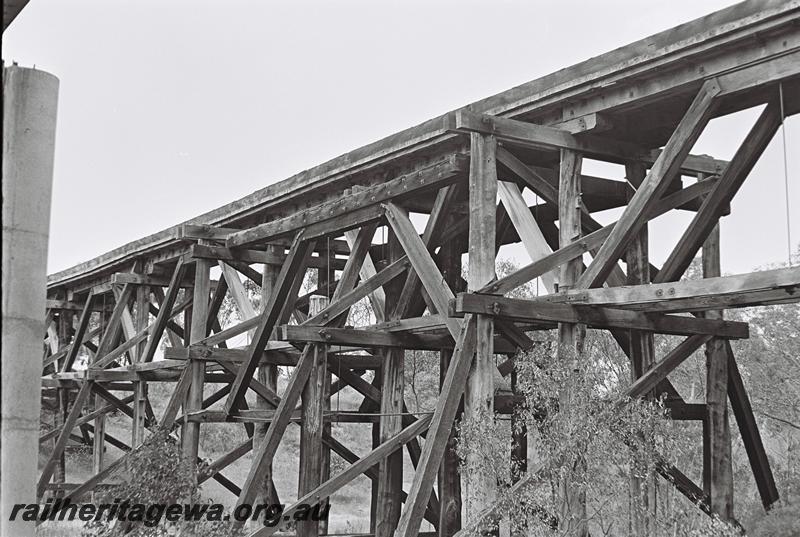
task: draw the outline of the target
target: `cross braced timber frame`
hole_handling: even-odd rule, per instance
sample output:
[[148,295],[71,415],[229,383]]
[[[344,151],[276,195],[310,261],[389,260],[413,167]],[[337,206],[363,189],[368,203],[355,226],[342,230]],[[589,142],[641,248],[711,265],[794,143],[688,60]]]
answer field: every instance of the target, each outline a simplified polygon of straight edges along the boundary
[[[41,437],[56,444],[39,482],[40,496],[63,480],[60,458],[76,426],[92,436],[96,451],[106,443],[136,450],[148,430],[183,426],[183,452],[192,459],[205,454],[197,432],[206,422],[244,424],[249,437],[199,470],[198,482],[216,478],[243,503],[252,503],[273,475],[272,460],[286,428],[303,420],[296,408],[309,378],[335,377],[322,399],[349,385],[365,398],[361,408],[400,408],[401,420],[331,412],[324,418],[376,423],[382,434],[369,453],[358,456],[326,429],[313,440],[345,459],[350,465],[337,475],[321,477],[290,506],[322,501],[365,473],[384,499],[377,511],[397,513],[375,528],[376,535],[415,536],[424,522],[448,537],[460,528],[443,506],[461,505],[458,487],[434,490],[440,468],[446,468],[454,424],[462,411],[475,414],[480,406],[504,412],[494,386],[513,370],[513,358],[495,368],[492,357],[530,347],[529,331],[561,328],[565,338],[579,324],[611,332],[638,371],[627,396],[645,397],[667,392],[676,417],[703,418],[708,405],[688,405],[670,382],[669,373],[703,344],[713,345],[726,372],[723,380],[765,508],[777,501],[778,493],[730,342],[748,336],[747,324],[701,316],[701,312],[799,301],[800,275],[796,268],[706,279],[703,283],[677,282],[721,218],[781,122],[776,86],[783,83],[787,115],[800,111],[800,3],[767,0],[746,2],[438,118],[330,162],[218,210],[50,277],[42,395],[60,400],[58,427]],[[413,349],[442,350],[441,390],[432,415],[412,415],[390,382],[379,388],[361,375],[368,369],[390,380],[402,376],[402,353]],[[690,153],[693,143],[713,117],[760,105],[766,106],[730,163]],[[654,267],[647,258],[647,221],[677,210],[694,212],[694,217],[663,267]],[[727,516],[714,491],[726,487],[726,475],[707,468],[707,491],[674,468],[663,464],[658,471],[706,512]],[[531,262],[504,278],[495,278],[494,264],[499,246],[522,242]],[[131,446],[103,433],[100,418],[116,408],[133,418]],[[592,177],[581,173],[581,160],[588,157],[625,164],[629,181]],[[111,462],[100,460],[96,474],[67,493],[73,499],[83,498],[126,462],[128,454]],[[156,424],[146,386],[155,381],[175,386],[165,412]],[[556,292],[528,301],[503,296],[540,276]],[[345,327],[350,308],[367,299],[375,311],[375,325]],[[404,492],[391,461],[400,456],[406,448],[415,467],[411,488]],[[678,334],[686,338],[664,357],[652,356],[652,333]],[[252,464],[245,483],[234,484],[219,472],[252,452]],[[244,312],[240,323],[222,327],[218,313],[227,296]],[[241,275],[263,288],[264,307],[258,312],[248,303]],[[260,370],[277,365],[290,369],[290,382],[282,392]],[[618,222],[602,226],[591,213],[612,207],[624,208]],[[326,271],[316,290],[300,296],[299,288],[310,271]],[[453,259],[469,254],[469,282],[452,273]],[[474,512],[492,513],[492,490],[474,500]],[[327,353],[325,371],[314,370],[314,348]],[[314,295],[327,296],[328,304],[318,311],[308,310]],[[543,200],[530,208],[522,195],[526,188]],[[252,336],[245,348],[227,348],[245,332]],[[729,432],[713,430],[714,442],[730,442]],[[258,408],[246,408],[246,393],[258,395]],[[222,274],[214,281],[208,269],[217,264]],[[559,233],[567,220],[573,227],[569,235]],[[426,218],[424,229],[414,225],[419,214]],[[279,527],[259,530],[256,535],[269,535]],[[474,485],[479,478],[467,472],[465,479]],[[262,423],[262,434],[254,435],[254,423]],[[687,175],[705,180],[683,184]],[[95,409],[84,408],[94,393]],[[482,367],[470,370],[476,354]],[[390,240],[380,240],[385,225]]]

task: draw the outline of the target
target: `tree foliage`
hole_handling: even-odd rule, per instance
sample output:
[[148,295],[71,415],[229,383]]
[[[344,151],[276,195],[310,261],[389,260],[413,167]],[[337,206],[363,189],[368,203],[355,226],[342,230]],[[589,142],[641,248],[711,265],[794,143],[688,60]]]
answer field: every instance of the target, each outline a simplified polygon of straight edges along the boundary
[[[701,430],[699,423],[671,421],[662,400],[625,400],[621,395],[630,382],[629,362],[608,333],[588,330],[584,351],[578,361],[564,359],[565,349],[560,354],[553,334],[539,333],[533,351],[516,357],[517,382],[525,402],[517,409],[518,423],[527,425],[529,450],[533,455],[519,485],[514,487],[509,444],[510,422],[498,415],[491,421],[496,431],[486,434],[486,425],[460,421],[458,449],[464,470],[467,453],[480,453],[481,471],[494,475],[502,491],[495,509],[484,517],[467,511],[470,531],[477,536],[503,518],[510,521],[512,532],[524,529],[531,536],[565,535],[554,528],[563,500],[558,484],[568,479],[587,500],[587,515],[592,535],[635,535],[632,525],[633,516],[645,517],[652,535],[696,537],[739,535],[737,528],[705,515],[656,474],[659,467],[673,464],[698,483],[702,482]],[[734,351],[756,415],[782,499],[768,514],[763,510],[734,419],[731,412],[736,508],[735,518],[753,535],[798,535],[800,515],[800,463],[800,411],[800,304],[728,310],[725,318],[750,322],[751,338],[734,342]],[[705,387],[705,356],[701,349],[669,377],[687,402],[704,402]],[[655,489],[655,507],[644,509],[629,486],[633,475]],[[673,336],[656,336],[656,360],[665,355],[680,339]],[[536,293],[535,283],[514,291],[521,299]],[[498,264],[499,277],[516,269],[511,262]],[[701,276],[697,262],[687,272],[687,279]],[[564,391],[569,390],[569,405],[562,405]]]

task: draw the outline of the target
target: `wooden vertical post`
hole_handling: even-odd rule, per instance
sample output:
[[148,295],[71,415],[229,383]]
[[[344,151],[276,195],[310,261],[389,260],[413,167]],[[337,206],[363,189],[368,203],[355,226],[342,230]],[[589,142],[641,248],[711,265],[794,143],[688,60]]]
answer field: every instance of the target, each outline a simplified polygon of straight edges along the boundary
[[[512,483],[518,483],[526,473],[528,469],[528,432],[525,420],[515,408],[512,412],[511,419],[511,427],[512,443],[510,455],[511,467],[511,477]],[[515,396],[521,395],[518,386],[518,373],[515,367],[510,374],[510,384],[512,392]],[[523,528],[511,533],[512,537],[524,537],[529,533]]]
[[[94,419],[93,446],[93,473],[96,474],[103,470],[105,449],[105,414],[100,414]],[[105,332],[114,327],[109,327],[109,321],[111,314],[103,309],[100,313],[100,320],[102,328],[101,333],[101,342],[105,340],[109,337]],[[98,409],[105,405],[105,401],[100,395],[95,395],[94,400],[94,409]],[[99,348],[98,351],[108,350]],[[100,347],[105,347],[101,343]]]
[[[370,516],[369,523],[370,533],[374,533],[377,525],[378,499],[378,480],[371,480],[370,499]],[[373,450],[380,445],[380,423],[371,423],[371,441]],[[380,407],[367,397],[365,397],[359,408],[359,412],[375,412],[379,411]],[[371,385],[378,389],[381,387],[382,373],[381,369],[376,369],[374,375]],[[377,464],[373,468],[377,469]]]
[[[321,484],[322,460],[322,440],[324,416],[323,393],[327,368],[327,350],[325,344],[313,345],[313,361],[310,374],[301,394],[301,422],[298,493],[298,498],[312,491]],[[319,522],[315,520],[297,522],[297,537],[316,537],[319,533]],[[328,305],[328,297],[315,295],[310,298],[309,309],[309,316],[316,315]]]
[[[470,291],[477,291],[496,277],[495,266],[496,204],[497,196],[496,141],[495,136],[472,133],[471,138],[471,151],[469,181],[469,202],[470,210],[469,233],[469,261],[468,286]],[[488,428],[494,420],[494,387],[493,320],[490,316],[477,315],[477,337],[476,352],[466,385],[464,400],[466,419],[475,426]],[[496,476],[488,474],[482,467],[482,456],[467,454],[466,489],[466,512],[468,521],[492,504],[496,496]]]
[[[135,448],[139,446],[144,440],[147,397],[147,383],[143,380],[134,381],[133,419],[132,422],[131,447]],[[136,331],[144,330],[149,325],[149,288],[143,285],[137,286],[136,303]],[[134,356],[137,362],[141,360],[146,345],[146,341],[142,341],[137,347]]]
[[[369,300],[376,319],[379,322],[385,320],[384,313],[386,306],[385,294],[382,288],[378,288],[375,292],[369,294]],[[370,482],[370,511],[369,526],[370,532],[374,534],[377,524],[378,480],[373,478]],[[377,269],[368,251],[359,272],[360,279],[364,281],[375,275]],[[363,400],[359,408],[359,412],[376,412],[380,411],[380,406],[367,396]],[[372,449],[377,448],[380,444],[380,423],[372,422],[371,427],[371,433]],[[359,232],[355,230],[349,230],[344,233],[345,238],[352,253],[356,246]],[[380,389],[382,378],[382,369],[378,368],[374,372],[372,384],[375,388]]]
[[[439,470],[438,485],[440,504],[439,533],[440,537],[452,537],[462,526],[461,510],[462,506],[461,487],[458,457],[456,453],[456,443],[455,428],[452,428]],[[464,291],[457,285],[461,280],[461,245],[456,246],[452,241],[442,245],[439,255],[440,264],[445,282],[456,291]],[[452,350],[440,350],[440,389],[443,382],[452,357]]]
[[[94,419],[93,444],[93,465],[92,470],[93,474],[99,474],[103,469],[105,460],[105,414],[100,414]],[[101,408],[104,404],[104,400],[97,394],[94,399],[94,410]]]
[[[633,535],[649,536],[654,532],[651,526],[655,519],[657,481],[654,474],[644,478],[637,476],[639,469],[631,468],[630,483],[630,491],[632,499],[631,514],[631,529]],[[648,239],[648,226],[645,222],[631,241],[626,253],[627,276],[626,283],[630,285],[650,284],[649,244]],[[652,332],[629,330],[632,381],[636,380],[651,368],[654,362],[654,338]],[[626,179],[637,189],[646,177],[646,168],[641,162],[626,163]]]
[[[405,353],[404,349],[386,349],[384,363],[381,370],[382,378],[379,431],[379,443],[384,442],[398,433],[403,429],[401,414],[404,406],[404,363]],[[396,529],[400,514],[403,473],[403,450],[397,450],[379,463],[377,494],[377,516],[375,532],[376,537],[391,537]],[[388,319],[391,311],[396,303],[401,291],[396,280],[385,287],[386,297],[384,317]],[[403,251],[394,232],[389,231],[387,263],[391,263],[403,256]]]
[[[513,412],[511,420],[512,434],[512,448],[510,453],[512,466],[512,482],[516,483],[527,471],[528,448],[527,429],[524,419],[521,419],[517,412]],[[516,368],[510,372],[511,389],[514,395],[519,395],[517,373]]]
[[[63,427],[68,410],[69,402],[69,390],[64,388],[59,388],[56,392],[56,403],[57,407],[55,413],[54,425],[59,428]],[[64,483],[66,478],[65,456],[62,452],[59,456],[53,479],[54,483]],[[56,435],[53,439],[53,447],[55,447],[58,438]],[[56,496],[61,496],[61,493],[57,493]]]
[[[581,234],[581,154],[568,150],[561,150],[559,177],[559,246],[562,248],[579,239]],[[589,534],[586,519],[586,502],[585,493],[569,477],[559,484],[561,499],[561,506],[559,520],[560,529],[578,537],[585,537]],[[583,350],[583,342],[585,334],[585,325],[570,323],[560,323],[558,329],[559,344],[558,349],[561,360],[568,361],[576,371],[581,367],[580,360]],[[559,291],[567,291],[578,281],[583,260],[579,257],[561,266]],[[564,411],[570,406],[575,395],[567,384],[559,396],[560,408]],[[577,472],[585,471],[585,461],[578,460],[573,469]]]
[[[60,346],[64,346],[68,344],[73,333],[73,323],[74,313],[68,310],[61,310],[59,313],[58,333]],[[57,428],[63,426],[67,411],[69,394],[69,391],[62,388],[56,389],[56,408],[54,414],[54,424]],[[66,478],[65,457],[63,451],[59,456],[53,478],[53,483],[64,483]],[[62,496],[64,491],[56,491],[55,496]],[[58,371],[58,364],[54,363],[54,371]],[[57,436],[53,442],[57,442]]]
[[[268,303],[280,270],[277,265],[264,264],[262,275],[261,298],[261,314]],[[268,466],[258,492],[257,501],[269,504],[279,503],[273,481],[272,465]],[[257,372],[257,380],[274,391],[277,391],[278,367],[272,364],[266,364],[258,367]],[[254,450],[256,445],[262,442],[266,434],[269,424],[264,422],[256,422],[254,432]],[[273,408],[267,400],[257,394],[255,405],[257,409],[268,410]],[[266,254],[283,255],[283,248],[275,245],[267,245]]]
[[[195,343],[204,339],[207,322],[210,293],[210,270],[212,262],[206,259],[196,259],[195,264],[195,274],[189,343]],[[205,362],[201,360],[190,360],[186,367],[190,368],[190,384],[188,389],[184,408],[186,413],[202,409],[203,393],[205,370]],[[183,434],[182,442],[184,458],[193,463],[198,458],[200,422],[186,422],[183,426]]]
[[[184,327],[183,346],[188,347],[191,343],[190,339],[193,314],[193,305],[185,310],[183,315],[184,323],[183,322]],[[159,307],[164,308],[164,301],[162,300]],[[164,333],[168,334],[170,330],[165,330]]]
[[70,340],[69,339],[65,339],[61,332],[61,313],[56,317],[54,317],[51,310],[49,317],[46,321],[47,330],[46,331],[46,341],[45,346],[47,354],[52,355],[58,353],[62,344]]
[[59,350],[67,346],[73,337],[75,331],[73,326],[75,315],[73,311],[67,310],[63,310],[59,312],[58,336],[59,340]]
[[[335,253],[333,249],[329,248],[329,239],[325,242],[320,242],[320,258],[326,260],[324,265],[318,269],[318,289],[325,289],[328,298],[330,298],[332,291],[330,286],[335,280],[335,271],[334,269]],[[331,468],[331,449],[323,443],[322,448],[322,456],[320,474],[320,482],[324,483],[330,478]],[[322,392],[323,404],[323,415],[330,412],[331,408],[331,397],[330,392],[332,376],[326,367]],[[328,533],[328,519],[326,518],[319,522],[319,533],[323,535]],[[330,421],[323,420],[323,435],[331,436],[332,429]],[[329,300],[324,302],[327,307]]]
[[[719,515],[722,520],[731,520],[733,516],[733,485],[730,432],[727,401],[728,379],[728,358],[722,339],[716,338],[708,342],[705,349],[707,371],[706,394],[706,417],[703,430],[703,474],[704,490],[710,499],[711,509]],[[704,278],[721,276],[719,223],[713,229],[704,243],[702,250],[702,265]],[[724,313],[720,310],[705,311],[705,318],[722,319]]]

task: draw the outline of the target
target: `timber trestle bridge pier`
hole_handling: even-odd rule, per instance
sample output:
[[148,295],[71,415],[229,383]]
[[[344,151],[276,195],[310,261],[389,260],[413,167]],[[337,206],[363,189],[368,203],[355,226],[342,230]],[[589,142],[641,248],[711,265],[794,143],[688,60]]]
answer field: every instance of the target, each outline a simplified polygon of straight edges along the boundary
[[[326,162],[215,210],[48,277],[41,403],[56,413],[57,426],[40,440],[52,447],[37,484],[40,502],[54,494],[84,501],[160,426],[172,429],[189,461],[204,457],[200,431],[209,422],[247,429],[247,440],[203,467],[196,481],[215,480],[244,504],[275,495],[273,461],[286,430],[300,427],[298,499],[286,508],[321,502],[364,473],[372,484],[373,535],[411,537],[423,530],[449,537],[461,528],[462,491],[456,466],[452,435],[458,416],[510,411],[515,394],[507,392],[515,354],[532,346],[536,330],[558,330],[559,346],[580,351],[583,328],[607,330],[631,360],[638,377],[630,388],[631,398],[665,394],[674,419],[703,421],[704,480],[698,484],[673,465],[658,471],[702,510],[733,520],[730,411],[741,434],[763,505],[767,508],[780,498],[730,341],[749,337],[748,323],[725,320],[724,309],[798,302],[799,267],[722,276],[718,222],[731,212],[731,201],[785,118],[800,111],[800,1],[748,0],[448,113]],[[405,353],[414,349],[440,352],[441,388],[432,413],[413,416],[404,399]],[[755,106],[763,109],[729,162],[690,152],[710,120]],[[648,256],[648,222],[676,210],[692,217],[663,265],[653,267]],[[706,403],[688,403],[670,382],[669,373],[700,348],[708,360]],[[76,440],[93,446],[93,474],[83,483],[65,483],[65,447]],[[360,456],[334,436],[329,424],[336,421],[358,422],[374,433],[372,450]],[[520,242],[531,258],[514,273],[497,278],[497,249]],[[465,471],[475,507],[491,510],[495,483]],[[624,165],[625,177],[595,177],[582,173],[583,158]],[[363,414],[337,411],[331,402],[346,387],[363,396]],[[104,429],[107,412],[127,414],[131,436],[117,439]],[[346,326],[349,310],[360,301],[369,301],[375,322],[366,326]],[[163,414],[155,415],[148,394],[153,383],[168,383],[171,395]],[[538,278],[549,293],[533,299],[510,298],[508,293]],[[226,476],[226,467],[248,454],[253,462],[243,483]],[[237,305],[242,322],[223,327],[218,314],[226,297]],[[683,340],[664,356],[655,355],[654,334],[679,335]],[[701,254],[704,280],[681,280],[693,259]],[[296,528],[302,537],[325,534],[324,523],[306,522]],[[592,213],[619,208],[617,222],[601,225]],[[415,467],[410,487],[404,490],[403,459],[406,452]],[[253,308],[245,286],[261,287],[261,307]],[[114,461],[105,455],[107,443],[127,453]],[[300,287],[313,272],[317,288],[305,294]],[[331,470],[331,452],[347,461],[343,469]],[[249,334],[245,346],[228,346],[242,334]],[[526,189],[538,196],[536,206],[525,200]],[[254,534],[268,535],[280,528],[264,526]],[[288,373],[288,382],[278,384],[279,367]]]

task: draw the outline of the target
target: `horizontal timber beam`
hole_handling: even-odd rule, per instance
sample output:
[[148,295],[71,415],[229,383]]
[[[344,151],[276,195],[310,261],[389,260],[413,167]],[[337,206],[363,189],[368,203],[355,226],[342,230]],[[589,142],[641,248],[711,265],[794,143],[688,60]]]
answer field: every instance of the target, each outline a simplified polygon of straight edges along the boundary
[[565,304],[555,304],[519,299],[514,299],[491,295],[460,293],[451,305],[452,314],[458,315],[476,313],[517,320],[580,323],[596,328],[620,328],[652,331],[658,333],[681,335],[711,335],[724,338],[738,339],[750,337],[747,323],[697,318],[676,315],[652,314],[610,308],[573,306]]
[[[195,244],[190,247],[188,254],[191,257],[227,261],[237,261],[249,264],[267,264],[281,266],[286,262],[286,255],[277,255],[264,251],[255,250],[240,248],[230,248],[219,246]],[[346,260],[337,258],[322,258],[318,256],[311,256],[308,263],[308,267],[313,268],[327,268],[329,265],[332,269],[339,270],[343,270]]]
[[800,301],[800,267],[761,271],[745,274],[666,283],[578,290],[568,290],[562,294],[536,298],[535,302],[564,303],[578,305],[593,305],[656,312],[698,311],[728,308],[755,306],[774,301]]
[[[215,362],[227,362],[239,364],[243,363],[247,357],[247,349],[227,348],[217,348],[194,345],[186,348],[165,348],[165,358],[176,360],[185,360],[189,359],[204,360]],[[264,365],[268,364],[284,366],[296,366],[300,353],[293,345],[275,341],[270,341],[259,365]],[[380,368],[383,361],[381,356],[345,354],[359,349],[353,347],[329,346],[328,353],[341,353],[340,358],[344,367],[372,369]]]
[[[452,335],[445,331],[446,324],[440,323],[440,332],[435,334],[425,333],[408,333],[346,328],[335,328],[320,326],[306,326],[286,325],[280,327],[279,335],[280,339],[297,342],[338,344],[366,348],[380,347],[389,348],[398,348],[422,350],[432,350],[453,349],[455,345]],[[516,352],[516,346],[497,336],[495,343],[495,352],[499,354],[508,354]]]
[[[577,151],[589,156],[620,163],[638,161],[653,165],[661,151],[652,151],[630,143],[590,134],[577,136],[565,131],[552,127],[484,114],[480,115],[464,110],[458,110],[455,116],[455,128],[462,131],[496,135],[498,139],[528,147],[553,150],[566,149]],[[685,159],[681,169],[691,175],[699,173],[712,175],[722,173],[721,162],[709,157],[688,155]]]
[[338,231],[342,231],[382,217],[383,211],[379,204],[393,199],[416,194],[421,190],[441,187],[453,182],[458,175],[467,171],[468,159],[462,155],[454,155],[443,161],[423,170],[404,175],[376,186],[367,188],[331,202],[325,203],[293,215],[244,230],[230,236],[226,241],[226,247],[239,247],[284,236],[295,232],[300,229],[304,229],[304,237],[308,239]]

